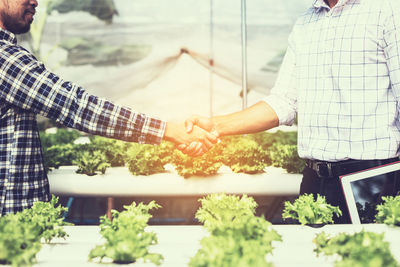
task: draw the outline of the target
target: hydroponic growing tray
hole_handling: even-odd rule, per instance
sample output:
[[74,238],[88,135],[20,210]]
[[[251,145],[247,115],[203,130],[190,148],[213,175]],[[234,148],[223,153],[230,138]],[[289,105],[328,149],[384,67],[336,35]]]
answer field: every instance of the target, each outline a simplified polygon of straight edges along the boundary
[[[314,245],[312,241],[316,234],[324,231],[327,233],[335,234],[340,232],[353,233],[363,229],[380,233],[384,231],[386,240],[390,243],[392,253],[399,262],[400,260],[400,229],[380,224],[369,224],[365,225],[327,225],[321,228],[312,228],[308,226],[292,225],[273,225],[273,227],[282,237],[283,241],[274,243],[275,248],[273,254],[266,257],[277,267],[328,267],[333,266],[334,258],[317,257],[313,251]],[[90,250],[99,244],[104,243],[100,235],[98,226],[68,226],[64,228],[70,236],[66,240],[60,239],[53,240],[50,244],[44,245],[42,249],[37,256],[38,262],[37,266],[47,266],[51,267],[60,266],[124,266],[110,263],[104,264],[100,264],[87,261]],[[153,252],[161,253],[165,259],[161,266],[176,267],[180,267],[187,266],[190,259],[200,247],[199,241],[203,237],[207,235],[207,231],[201,226],[149,226],[147,229],[156,233],[158,237],[159,244],[153,246],[149,249]],[[157,266],[151,263],[144,263],[138,262],[127,266]]]
[[159,173],[147,176],[133,176],[126,167],[120,167],[108,168],[105,174],[90,176],[75,173],[77,166],[63,166],[48,173],[51,193],[58,195],[79,196],[102,196],[106,197],[121,196],[149,196],[202,195],[221,192],[232,194],[267,195],[298,195],[302,176],[301,174],[289,174],[283,169],[271,167],[267,167],[265,173],[254,174],[234,173],[228,168],[223,166],[216,175],[200,177],[201,176],[194,176],[186,179],[176,173],[172,168],[168,168],[164,173]]

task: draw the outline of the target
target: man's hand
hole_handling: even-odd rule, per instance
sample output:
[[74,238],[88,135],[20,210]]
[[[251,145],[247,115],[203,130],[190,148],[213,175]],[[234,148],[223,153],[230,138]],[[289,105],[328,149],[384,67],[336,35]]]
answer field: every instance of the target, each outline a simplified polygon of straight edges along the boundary
[[213,132],[213,134],[218,135],[218,134],[215,129],[215,127],[213,121],[209,118],[201,116],[193,115],[195,116],[191,116],[189,119],[185,120],[185,126],[188,133],[190,133],[195,125],[196,125],[205,130],[209,132]]
[[[264,101],[259,101],[259,102],[246,109],[225,115],[217,116],[210,118],[199,116],[193,116],[185,121],[186,130],[189,133],[197,126],[206,130],[218,137],[223,136],[254,133],[264,131],[279,125],[279,119],[276,113],[271,106],[270,106]],[[178,148],[185,153],[192,153],[193,145],[189,148],[186,143],[178,146]]]
[[184,145],[187,150],[183,151],[187,154],[193,156],[198,156],[208,151],[218,140],[217,136],[216,136],[197,126],[192,125],[190,133],[187,132],[186,128],[184,123],[176,123],[168,122],[166,128],[164,136],[166,140],[174,142],[179,148],[179,145]]
[[[195,115],[184,121],[187,133],[191,133],[194,127],[197,126],[209,132],[215,136],[218,137],[218,133],[215,129],[214,124],[210,118]],[[184,153],[189,155],[198,154],[199,152],[198,147],[199,149],[199,144],[195,142],[193,142],[189,145],[183,144],[181,144],[176,147]]]

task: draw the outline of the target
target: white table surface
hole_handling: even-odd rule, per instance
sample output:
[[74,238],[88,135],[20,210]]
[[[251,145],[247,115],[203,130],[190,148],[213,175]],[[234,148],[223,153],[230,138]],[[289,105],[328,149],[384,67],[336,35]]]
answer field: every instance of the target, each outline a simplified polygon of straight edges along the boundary
[[[385,238],[391,245],[391,249],[394,256],[400,261],[400,229],[378,224],[372,224],[368,225],[328,225],[321,228],[312,228],[307,226],[291,225],[275,225],[272,227],[282,235],[283,242],[274,242],[275,249],[272,255],[266,257],[275,264],[275,267],[328,267],[333,266],[333,258],[317,257],[313,251],[314,245],[312,241],[316,234],[322,231],[328,233],[335,234],[342,232],[352,233],[364,229],[368,231],[381,232],[385,232]],[[61,266],[122,266],[110,263],[98,265],[100,264],[87,261],[90,250],[98,244],[102,244],[103,242],[100,235],[98,226],[69,226],[65,228],[69,235],[66,240],[61,239],[53,240],[51,244],[45,244],[37,256],[38,262],[37,266],[46,266],[50,267]],[[151,247],[150,251],[160,253],[164,256],[164,263],[160,266],[177,267],[186,266],[190,259],[200,247],[199,240],[208,233],[202,226],[149,226],[147,229],[156,233],[160,244]],[[128,266],[157,266],[151,263],[142,263],[136,262]]]
[[245,193],[251,195],[298,195],[302,176],[301,174],[289,174],[283,169],[271,167],[266,167],[266,173],[256,174],[233,173],[230,169],[225,166],[221,168],[218,174],[205,177],[191,177],[186,179],[179,175],[170,167],[166,172],[155,174],[148,176],[133,176],[126,167],[107,168],[105,175],[88,176],[81,174],[76,174],[77,166],[66,166],[52,171],[48,174],[51,193],[58,195],[75,196],[102,196],[106,197],[141,196],[175,196],[204,195],[214,193],[223,192],[231,194],[240,194]]

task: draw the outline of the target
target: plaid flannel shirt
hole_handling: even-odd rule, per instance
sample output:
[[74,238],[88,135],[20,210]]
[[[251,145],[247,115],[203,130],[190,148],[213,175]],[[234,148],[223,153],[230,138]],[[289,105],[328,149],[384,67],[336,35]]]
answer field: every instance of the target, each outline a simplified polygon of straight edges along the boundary
[[313,6],[298,19],[289,38],[289,45],[276,83],[269,96],[264,99],[275,111],[278,116],[280,124],[291,125],[297,116],[298,120],[298,151],[300,156],[304,158],[331,161],[337,161],[349,159],[384,159],[398,157],[400,150],[400,118],[399,114],[400,92],[400,0],[340,0],[332,9],[322,0],[315,0]]
[[9,213],[14,213],[30,206],[36,201],[49,201],[49,184],[44,166],[40,140],[36,120],[36,113],[72,128],[92,134],[140,143],[159,144],[164,134],[166,122],[137,113],[128,108],[122,107],[92,95],[87,94],[84,89],[70,82],[65,81],[55,74],[51,72],[29,52],[17,44],[15,35],[7,31],[0,29],[0,216]]

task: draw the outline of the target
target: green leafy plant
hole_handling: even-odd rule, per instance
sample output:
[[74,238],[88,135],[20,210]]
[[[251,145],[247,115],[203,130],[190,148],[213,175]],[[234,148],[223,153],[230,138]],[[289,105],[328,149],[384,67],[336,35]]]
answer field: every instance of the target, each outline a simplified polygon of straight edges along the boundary
[[297,221],[302,225],[307,224],[322,224],[333,223],[333,215],[335,214],[338,216],[343,214],[338,207],[335,207],[327,203],[325,197],[318,194],[316,200],[312,194],[305,194],[300,196],[295,200],[293,204],[288,201],[285,202],[284,206],[284,210],[282,215],[283,219],[291,218]]
[[232,138],[225,147],[223,154],[223,162],[226,166],[230,167],[232,171],[238,173],[242,172],[251,174],[264,172],[264,170],[267,165],[265,161],[264,162],[265,152],[261,147],[252,137],[248,136],[241,136],[236,138]]
[[377,213],[375,217],[375,221],[378,223],[384,223],[389,225],[393,225],[400,226],[400,196],[392,197],[394,196],[383,196],[382,199],[385,202],[376,206]]
[[58,198],[53,195],[50,202],[45,202],[39,201],[34,203],[31,208],[23,210],[20,218],[22,222],[27,223],[33,224],[37,229],[40,236],[48,243],[54,238],[65,238],[67,234],[62,226],[71,225],[70,223],[64,222],[64,215],[68,209],[60,205],[57,206]]
[[204,223],[205,228],[209,230],[211,235],[201,240],[201,247],[194,257],[192,257],[189,263],[190,267],[211,266],[224,266],[228,267],[233,266],[273,266],[265,260],[266,255],[273,250],[272,241],[281,241],[281,237],[276,231],[271,228],[271,223],[267,221],[262,217],[257,217],[254,215],[257,204],[253,199],[245,195],[241,198],[236,196],[221,194],[214,194],[199,200],[202,204],[201,208],[196,212],[196,217],[199,221]]
[[40,132],[40,136],[41,142],[43,148],[46,149],[50,147],[58,145],[71,144],[79,137],[82,135],[79,132],[75,130],[71,130],[63,128],[58,128],[56,132],[57,133],[50,133]]
[[34,203],[32,207],[24,210],[15,214],[10,214],[0,218],[0,264],[12,264],[13,266],[30,265],[36,263],[36,255],[41,248],[41,239],[43,238],[45,242],[49,242],[56,237],[61,237],[65,238],[67,234],[61,227],[70,224],[63,221],[63,216],[66,209],[60,205],[56,207],[59,198],[52,196],[51,202],[43,202],[39,201]]
[[277,144],[272,145],[266,153],[267,157],[266,161],[271,163],[273,166],[278,167],[284,168],[289,173],[301,173],[305,166],[305,161],[299,157],[297,149],[297,145],[281,144],[277,143]]
[[130,143],[122,141],[104,137],[98,136],[91,136],[90,139],[90,143],[82,145],[81,148],[82,149],[89,152],[100,151],[105,155],[107,161],[111,167],[124,166],[127,160],[127,151],[131,145]]
[[87,152],[89,151],[85,151],[80,154],[80,157],[76,160],[74,162],[78,167],[77,173],[84,174],[91,176],[101,173],[104,174],[106,170],[110,165],[107,161],[107,160],[104,154],[100,151],[94,151],[93,153]]
[[134,175],[151,175],[151,174],[163,172],[164,170],[165,161],[160,156],[158,147],[153,145],[139,144],[132,144],[128,151],[128,163],[129,171]]
[[40,236],[36,227],[36,225],[26,221],[21,221],[21,214],[11,214],[0,218],[0,264],[11,264],[12,266],[31,265],[36,262],[36,254],[41,250]]
[[73,165],[73,163],[77,156],[77,146],[72,144],[63,144],[59,145],[54,145],[50,147],[49,147],[43,151],[43,155],[45,164],[47,170],[51,170],[53,168],[57,169],[61,166],[69,166]]
[[157,152],[161,160],[163,165],[170,163],[172,163],[174,154],[177,149],[176,149],[174,144],[172,142],[166,141],[162,141],[160,145],[157,148]]
[[112,210],[112,214],[113,220],[111,221],[105,216],[100,217],[101,225],[100,223],[101,234],[106,241],[104,245],[99,245],[92,249],[89,255],[89,260],[100,259],[100,263],[105,258],[110,258],[116,263],[130,263],[135,262],[139,259],[151,262],[158,265],[162,262],[164,256],[154,253],[149,253],[148,248],[151,245],[157,244],[158,240],[156,234],[152,232],[145,231],[148,221],[152,217],[149,213],[149,210],[161,207],[152,200],[150,203],[146,205],[142,203],[137,204],[134,202],[128,206],[124,206],[125,210],[121,212]]
[[399,265],[394,258],[390,250],[389,242],[384,241],[384,233],[380,234],[372,232],[363,231],[352,234],[341,233],[333,237],[328,236],[323,232],[317,235],[313,242],[317,245],[314,251],[318,254],[316,255],[324,254],[328,256],[335,255],[339,255],[340,260],[335,261],[334,267],[346,267],[350,266],[355,267],[399,267]]
[[67,166],[72,165],[77,156],[77,145],[74,145],[73,142],[82,135],[78,131],[65,129],[63,128],[58,128],[56,133],[50,133],[40,132],[40,136],[42,147],[44,162],[47,172],[53,168],[59,168],[59,166]]
[[279,131],[273,132],[275,133],[267,132],[261,132],[247,135],[252,138],[261,146],[263,150],[268,151],[272,145],[277,144],[286,145],[297,145],[297,133],[296,131],[292,131],[286,132],[278,130]]
[[281,237],[273,230],[269,229],[270,225],[265,219],[256,217],[249,217],[247,220],[247,224],[242,224],[235,227],[235,230],[227,230],[224,235],[212,235],[204,238],[200,241],[201,247],[198,251],[195,256],[190,259],[189,266],[192,267],[229,267],[233,266],[254,267],[252,266],[269,267],[274,265],[266,261],[266,255],[273,251],[272,241],[281,241]]
[[305,161],[299,157],[297,150],[297,132],[288,132],[278,131],[274,133],[262,132],[250,135],[249,136],[255,140],[262,148],[265,152],[265,162],[270,165],[283,168],[289,172],[287,173],[301,173],[305,165]]
[[201,206],[196,213],[195,217],[202,223],[203,223],[205,228],[212,233],[221,231],[219,229],[235,227],[235,225],[243,224],[243,219],[247,219],[249,217],[254,216],[257,205],[253,198],[244,195],[241,197],[235,195],[217,194],[211,194],[199,200]]
[[212,175],[217,173],[220,168],[222,164],[219,160],[218,156],[215,152],[213,147],[211,150],[202,155],[198,157],[193,157],[185,155],[181,151],[177,150],[174,151],[172,162],[178,174],[186,178],[193,176],[207,176]]

